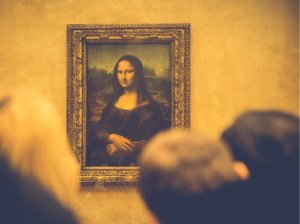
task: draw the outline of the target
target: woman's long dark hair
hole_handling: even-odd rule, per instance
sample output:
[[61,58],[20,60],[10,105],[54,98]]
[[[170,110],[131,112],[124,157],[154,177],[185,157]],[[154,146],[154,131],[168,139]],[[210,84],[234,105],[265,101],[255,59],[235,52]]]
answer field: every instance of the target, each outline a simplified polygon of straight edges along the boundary
[[113,102],[114,102],[124,93],[124,89],[119,83],[117,73],[118,75],[118,64],[122,61],[127,61],[131,63],[131,64],[134,68],[135,74],[134,79],[134,84],[135,84],[138,96],[137,103],[138,104],[146,100],[151,101],[152,103],[152,99],[146,87],[143,68],[141,61],[136,57],[132,55],[125,55],[120,58],[119,58],[114,67],[112,79],[112,84],[114,92],[112,98]]

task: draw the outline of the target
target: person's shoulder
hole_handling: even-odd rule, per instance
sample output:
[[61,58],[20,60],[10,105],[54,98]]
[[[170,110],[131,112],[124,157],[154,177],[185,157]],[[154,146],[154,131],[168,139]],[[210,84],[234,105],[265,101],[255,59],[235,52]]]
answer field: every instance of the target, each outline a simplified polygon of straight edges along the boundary
[[151,100],[145,100],[141,102],[141,104],[140,102],[136,108],[136,110],[143,111],[154,111],[158,108],[157,103]]
[[134,111],[134,113],[132,114],[135,118],[137,120],[144,121],[155,120],[158,122],[163,122],[161,119],[161,114],[158,106],[156,102],[151,100],[146,100],[139,104]]
[[23,198],[22,200],[26,201],[24,208],[30,219],[34,220],[34,223],[57,223],[74,224],[78,223],[74,215],[70,210],[66,208],[47,191],[45,190],[38,184],[34,181],[30,179],[22,179],[22,192]]
[[[31,179],[20,176],[12,170],[6,160],[0,157],[0,177],[1,187],[0,196],[1,200],[0,209],[1,220],[5,223],[29,223],[36,224],[43,223],[47,224],[54,223],[59,223],[74,224],[78,223],[72,212],[67,209],[49,193],[41,187],[41,186]],[[4,204],[5,208],[1,208]]]

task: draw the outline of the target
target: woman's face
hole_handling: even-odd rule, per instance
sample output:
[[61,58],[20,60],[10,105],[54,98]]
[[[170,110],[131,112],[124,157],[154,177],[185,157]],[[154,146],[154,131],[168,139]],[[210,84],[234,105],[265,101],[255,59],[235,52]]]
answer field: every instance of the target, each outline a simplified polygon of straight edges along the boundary
[[135,86],[135,70],[131,63],[128,61],[124,61],[121,61],[118,63],[117,74],[119,84],[125,89],[133,89]]

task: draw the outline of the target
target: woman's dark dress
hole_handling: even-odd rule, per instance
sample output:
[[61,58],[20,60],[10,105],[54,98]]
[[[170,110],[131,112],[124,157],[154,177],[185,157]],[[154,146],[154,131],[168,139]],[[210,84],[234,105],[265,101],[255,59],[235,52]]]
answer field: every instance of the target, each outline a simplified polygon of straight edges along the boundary
[[[137,107],[131,110],[125,110],[116,107],[112,101],[104,108],[101,120],[91,129],[89,147],[91,150],[87,156],[87,165],[135,165],[137,157],[140,151],[147,141],[157,133],[167,127],[166,123],[162,117],[159,107],[154,101]],[[113,133],[126,137],[134,143],[134,148],[133,152],[129,152],[119,151],[114,153],[110,158],[106,152],[106,147],[109,143],[108,136]]]

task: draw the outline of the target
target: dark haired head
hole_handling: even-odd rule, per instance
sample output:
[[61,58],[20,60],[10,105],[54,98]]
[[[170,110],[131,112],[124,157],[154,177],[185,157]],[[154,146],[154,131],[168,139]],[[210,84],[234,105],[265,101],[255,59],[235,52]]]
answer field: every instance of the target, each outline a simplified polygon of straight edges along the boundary
[[299,152],[299,118],[287,113],[276,111],[254,111],[245,113],[238,117],[232,126],[223,132],[222,137],[225,142],[229,145],[236,159],[245,163],[249,168],[251,172],[255,175],[261,174],[265,170],[276,170],[280,170],[280,173],[284,173],[284,170],[298,170]]
[[119,96],[123,94],[124,93],[124,89],[122,87],[119,83],[117,75],[118,73],[118,68],[119,62],[124,61],[128,61],[134,67],[135,75],[134,80],[135,78],[135,84],[138,95],[138,103],[139,103],[145,100],[151,100],[151,98],[146,88],[146,86],[144,76],[143,66],[140,60],[136,57],[132,55],[125,55],[120,58],[119,58],[114,67],[112,81],[112,83],[114,91],[113,100],[117,100]]
[[227,148],[223,145],[202,137],[185,131],[171,130],[157,135],[149,142],[141,153],[139,162],[141,167],[140,188],[142,195],[151,211],[154,213],[161,223],[167,224],[186,223],[221,223],[229,223],[222,220],[224,212],[229,206],[225,205],[232,196],[230,192],[223,194],[222,190],[234,184],[239,181],[239,176],[232,170],[233,162],[230,154]]
[[248,197],[243,200],[250,206],[244,211],[251,211],[251,216],[250,223],[270,223],[274,224],[289,223],[294,224],[299,223],[299,118],[287,113],[276,111],[253,111],[242,114],[238,117],[231,127],[224,131],[222,138],[230,147],[236,159],[244,162],[250,171],[250,178],[247,183],[248,187],[247,193]]

